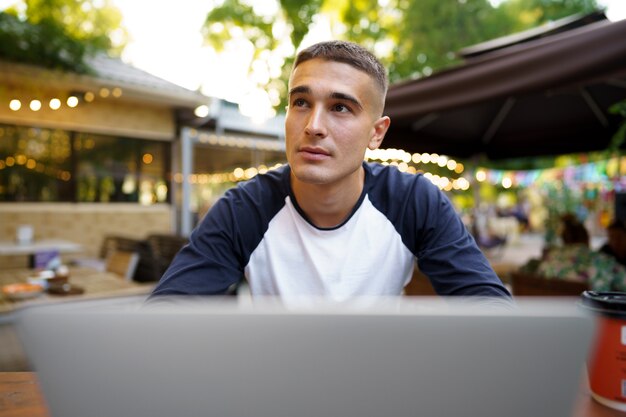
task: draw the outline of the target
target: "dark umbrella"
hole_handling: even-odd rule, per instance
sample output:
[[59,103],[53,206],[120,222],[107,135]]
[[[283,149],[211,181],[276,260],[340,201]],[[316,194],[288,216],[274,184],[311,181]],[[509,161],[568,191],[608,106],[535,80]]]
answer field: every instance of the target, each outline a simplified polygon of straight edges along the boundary
[[397,84],[390,87],[386,104],[386,112],[392,119],[391,127],[385,140],[385,147],[401,148],[409,152],[436,153],[460,157],[483,155],[490,159],[499,159],[541,155],[550,155],[606,149],[621,120],[619,116],[609,113],[609,106],[626,98],[626,20],[613,23],[604,20],[549,36],[506,47],[474,57],[463,65],[425,78]]

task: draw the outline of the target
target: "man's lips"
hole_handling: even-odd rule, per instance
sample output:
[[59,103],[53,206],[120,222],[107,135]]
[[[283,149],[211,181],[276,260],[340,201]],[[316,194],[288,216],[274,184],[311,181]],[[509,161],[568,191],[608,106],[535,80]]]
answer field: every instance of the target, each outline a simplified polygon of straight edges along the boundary
[[323,159],[330,156],[330,152],[322,148],[318,147],[312,147],[306,146],[299,149],[299,153],[306,158],[311,159]]

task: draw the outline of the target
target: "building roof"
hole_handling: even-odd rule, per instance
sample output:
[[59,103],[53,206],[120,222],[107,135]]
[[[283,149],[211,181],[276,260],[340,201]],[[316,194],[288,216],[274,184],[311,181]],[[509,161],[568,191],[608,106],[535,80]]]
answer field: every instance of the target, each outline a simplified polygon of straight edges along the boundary
[[590,14],[577,14],[553,21],[549,21],[541,25],[541,26],[483,42],[463,48],[457,54],[466,60],[493,51],[534,40],[551,36],[563,32],[590,24],[594,22],[607,20],[606,15],[602,12],[598,11]]
[[428,152],[464,157],[483,155],[491,159],[513,158],[523,156],[562,154],[606,149],[621,120],[619,116],[609,113],[610,105],[626,98],[626,28],[626,20],[617,22],[600,21],[549,36],[520,43],[482,54],[457,67],[437,73],[429,77],[396,84],[390,87],[385,110],[392,120],[390,129],[385,140],[387,147],[399,147],[411,152]]
[[174,99],[176,103],[182,104],[187,103],[191,107],[207,103],[209,98],[198,92],[190,90],[125,63],[121,60],[103,55],[98,55],[87,60],[88,65],[97,72],[97,78],[101,81],[106,80],[119,85],[128,90],[132,90],[135,94],[156,99],[162,99],[169,100]]
[[122,89],[124,99],[145,103],[150,103],[173,108],[192,109],[202,104],[208,104],[211,99],[199,92],[190,90],[160,78],[123,62],[119,59],[101,55],[87,59],[88,65],[94,70],[95,74],[79,74],[48,69],[31,65],[0,60],[0,72],[4,83],[36,83],[49,84],[53,82],[56,87],[76,91],[98,89],[104,87],[111,88],[118,87]]

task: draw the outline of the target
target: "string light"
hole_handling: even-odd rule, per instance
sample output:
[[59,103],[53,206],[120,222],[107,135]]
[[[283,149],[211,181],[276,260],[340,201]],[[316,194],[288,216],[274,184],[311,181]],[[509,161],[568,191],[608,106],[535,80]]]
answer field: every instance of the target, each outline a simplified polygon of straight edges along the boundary
[[49,103],[49,107],[53,110],[58,110],[61,106],[61,101],[57,98],[52,98]]
[[78,105],[79,101],[77,97],[72,95],[67,98],[67,104],[70,108],[74,108]]
[[[441,168],[445,168],[457,174],[462,174],[465,168],[464,165],[444,155],[423,153],[417,153],[411,154],[403,150],[393,149],[386,149],[366,150],[365,160],[378,160],[382,165],[389,166],[396,166],[400,171],[415,174],[423,171],[409,165],[409,163],[418,164],[434,164]],[[469,189],[470,185],[469,181],[462,177],[454,179],[429,173],[423,175],[441,189],[446,191],[459,190],[465,190]]]
[[[95,94],[91,90],[84,93],[70,94],[66,102],[67,105],[72,108],[77,106],[80,102],[82,100],[87,103],[93,102],[95,98]],[[118,87],[114,87],[111,89],[104,87],[100,89],[99,94],[103,97],[113,96],[113,97],[118,98],[122,96],[123,92],[122,88]],[[49,107],[53,110],[61,109],[62,101],[55,97],[49,98],[51,99],[45,98],[43,102],[47,102]],[[38,111],[42,109],[42,100],[38,99],[27,100],[24,101],[29,104],[29,108],[33,111]],[[18,99],[13,99],[9,101],[9,109],[16,112],[22,108],[22,101]]]
[[42,108],[41,101],[40,101],[36,99],[33,100],[32,99],[29,106],[32,111],[38,111]]

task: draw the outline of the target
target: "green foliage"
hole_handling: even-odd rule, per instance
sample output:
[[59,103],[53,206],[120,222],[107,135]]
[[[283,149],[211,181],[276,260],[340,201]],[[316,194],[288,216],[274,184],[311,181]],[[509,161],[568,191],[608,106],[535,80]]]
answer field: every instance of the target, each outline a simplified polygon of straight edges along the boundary
[[[283,23],[288,27],[292,50],[300,46],[310,27],[320,15],[324,15],[331,23],[334,38],[357,42],[370,49],[387,65],[391,82],[430,75],[439,70],[458,64],[460,60],[456,53],[461,48],[543,24],[543,23],[577,13],[587,13],[598,9],[596,0],[507,0],[495,9],[488,0],[277,0],[281,9],[276,16],[256,16],[249,0],[224,0],[210,12],[205,23],[203,32],[208,43],[219,51],[228,40],[233,39],[239,27],[256,48],[254,57],[259,58],[262,50],[277,51],[283,39],[279,39],[273,31],[277,24]],[[280,78],[273,78],[265,87],[270,86],[283,92],[293,60],[293,56],[283,56],[285,64]]]
[[272,24],[271,20],[255,14],[251,6],[244,4],[237,0],[225,0],[220,7],[213,9],[207,17],[202,32],[209,44],[217,51],[222,51],[224,43],[231,38],[235,28],[240,28],[244,33],[248,40],[254,44],[257,49],[267,48],[272,49],[275,47],[275,41],[272,36]]
[[408,78],[427,76],[435,71],[448,67],[459,62],[456,52],[461,48],[509,33],[510,27],[505,20],[499,17],[499,11],[493,8],[487,0],[468,0],[461,2],[457,0],[420,0],[406,3],[407,7],[402,10],[404,16],[397,32],[397,46],[392,61],[389,65],[391,81],[396,81]]
[[596,0],[508,0],[500,6],[501,11],[507,16],[507,20],[511,22],[511,29],[515,32],[525,30],[547,22],[563,18],[578,13],[589,13],[600,9]]
[[87,43],[89,48],[110,52],[120,52],[119,47],[115,47],[110,40],[116,32],[122,32],[118,35],[123,39],[126,35],[121,27],[122,15],[118,9],[110,5],[109,1],[93,0],[23,0],[26,5],[26,17],[28,22],[36,24],[42,21],[52,21],[62,26],[67,34],[73,38]]
[[87,73],[89,69],[82,59],[87,52],[87,45],[71,37],[55,22],[48,19],[43,19],[35,25],[20,21],[17,17],[0,12],[0,57],[11,61],[38,65],[49,68],[73,71],[79,73]]
[[608,150],[609,153],[615,153],[621,148],[624,143],[626,139],[626,99],[611,106],[609,110],[610,113],[620,115],[623,119],[620,125],[617,130],[613,136],[610,144]]
[[[45,67],[83,73],[90,71],[84,59],[99,52],[105,52],[114,55],[120,53],[125,44],[127,36],[125,29],[121,25],[122,14],[115,8],[109,5],[108,1],[88,0],[22,0],[19,7],[10,8],[0,13],[0,57],[13,61],[40,65]],[[118,42],[113,42],[114,37]]]
[[314,16],[318,14],[322,5],[323,0],[309,0],[305,1],[295,0],[278,0],[284,13],[288,24],[292,29],[290,37],[293,45],[298,46],[302,41],[304,37],[308,32],[309,28],[313,21]]

